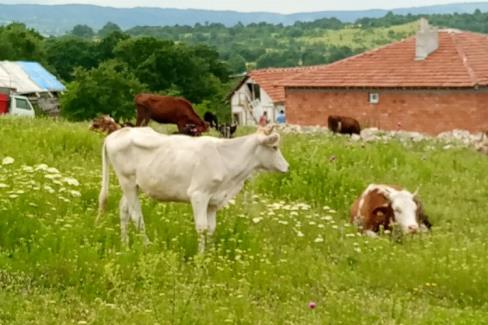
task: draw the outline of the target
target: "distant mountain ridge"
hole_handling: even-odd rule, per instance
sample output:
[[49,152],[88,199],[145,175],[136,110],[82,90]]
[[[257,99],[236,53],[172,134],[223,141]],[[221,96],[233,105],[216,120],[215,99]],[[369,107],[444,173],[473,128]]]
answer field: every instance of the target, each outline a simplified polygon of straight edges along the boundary
[[251,23],[268,22],[266,23],[290,25],[298,21],[312,21],[317,19],[335,17],[344,22],[353,22],[361,17],[377,18],[383,16],[390,11],[396,14],[438,14],[461,13],[473,13],[477,8],[483,12],[488,11],[488,2],[475,2],[471,3],[462,3],[386,10],[378,9],[354,11],[327,11],[287,14],[260,12],[247,13],[232,11],[220,11],[189,9],[172,9],[143,7],[131,8],[122,8],[104,7],[92,5],[62,5],[0,4],[0,24],[7,24],[15,21],[24,23],[28,26],[34,28],[44,34],[59,35],[71,30],[76,24],[85,24],[97,30],[110,21],[117,24],[123,29],[128,29],[137,26],[162,26],[185,25],[193,26],[197,23],[203,24],[208,23],[220,23],[228,26],[232,26],[240,22],[246,25]]

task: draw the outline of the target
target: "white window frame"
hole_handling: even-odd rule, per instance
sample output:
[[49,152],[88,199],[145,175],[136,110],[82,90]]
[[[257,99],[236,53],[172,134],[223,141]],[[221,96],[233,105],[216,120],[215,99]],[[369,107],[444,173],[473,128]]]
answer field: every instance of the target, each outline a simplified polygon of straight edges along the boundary
[[368,95],[369,103],[372,104],[378,104],[380,99],[380,96],[378,92],[370,92]]

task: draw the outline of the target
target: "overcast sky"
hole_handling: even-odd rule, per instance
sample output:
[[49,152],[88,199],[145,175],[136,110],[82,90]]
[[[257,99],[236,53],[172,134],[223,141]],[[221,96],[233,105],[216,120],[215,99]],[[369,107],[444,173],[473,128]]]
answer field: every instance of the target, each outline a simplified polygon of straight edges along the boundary
[[[120,0],[78,0],[74,1],[64,0],[42,0],[38,1],[20,0],[0,0],[0,3],[7,4],[29,3],[44,4],[59,4],[76,3],[91,4],[115,7],[147,7],[208,9],[213,10],[231,10],[247,12],[262,11],[285,13],[303,12],[333,10],[352,10],[375,9],[386,9],[410,7],[416,7],[440,4],[470,2],[466,0],[451,1],[447,0],[344,0],[340,1],[306,0],[296,0],[292,1],[282,0],[242,0],[238,1],[234,0],[142,0],[138,1]],[[478,1],[474,0],[473,2],[488,2],[488,1]]]

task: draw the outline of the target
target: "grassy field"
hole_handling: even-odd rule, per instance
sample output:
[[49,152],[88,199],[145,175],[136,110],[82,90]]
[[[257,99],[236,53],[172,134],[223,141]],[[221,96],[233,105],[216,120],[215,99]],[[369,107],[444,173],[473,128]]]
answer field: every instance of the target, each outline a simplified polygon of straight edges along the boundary
[[377,28],[363,29],[359,27],[349,27],[337,30],[320,30],[321,36],[305,36],[298,38],[298,41],[306,44],[315,43],[319,44],[323,43],[328,45],[341,46],[346,46],[355,49],[371,49],[414,35],[418,28],[418,22],[406,23],[408,24],[397,25],[386,28]]
[[[196,255],[197,243],[190,207],[184,204],[161,204],[144,198],[142,203],[148,234],[153,244],[145,248],[132,227],[130,250],[120,246],[117,206],[120,192],[112,176],[108,213],[99,225],[94,224],[100,180],[100,152],[103,136],[87,131],[87,124],[1,118],[0,124],[0,324],[373,324],[485,324],[488,320],[488,221],[488,161],[487,157],[467,149],[444,150],[436,143],[422,142],[406,146],[397,142],[368,144],[350,142],[347,138],[324,135],[285,135],[281,148],[291,167],[288,175],[262,174],[249,181],[234,203],[219,213],[215,242],[205,255]],[[375,239],[359,236],[348,223],[348,209],[353,200],[369,182],[398,183],[413,191],[418,187],[421,198],[434,226],[432,234],[391,239],[388,235]],[[310,302],[316,302],[315,310],[308,307]]]

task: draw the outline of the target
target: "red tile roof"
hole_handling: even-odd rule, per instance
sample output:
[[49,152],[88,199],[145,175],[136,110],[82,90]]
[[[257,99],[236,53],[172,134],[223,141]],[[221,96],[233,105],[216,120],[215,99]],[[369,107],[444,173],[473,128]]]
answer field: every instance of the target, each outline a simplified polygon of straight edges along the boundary
[[324,65],[316,66],[297,67],[287,68],[274,68],[262,69],[254,70],[248,73],[244,81],[250,78],[262,88],[271,98],[274,103],[285,102],[285,94],[284,87],[282,83],[286,80],[305,71],[308,71],[316,69],[319,67],[323,67]]
[[439,47],[424,60],[415,61],[415,37],[410,38],[327,65],[324,65],[310,71],[301,71],[281,81],[275,79],[275,84],[290,87],[357,87],[434,88],[481,87],[488,86],[488,35],[450,30],[440,30],[439,35]]

